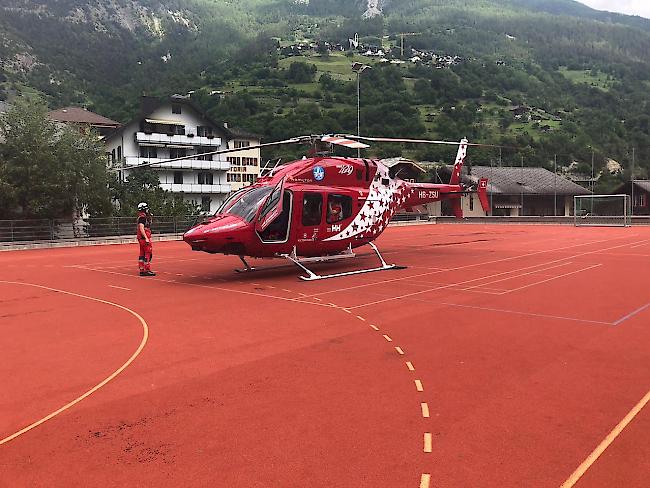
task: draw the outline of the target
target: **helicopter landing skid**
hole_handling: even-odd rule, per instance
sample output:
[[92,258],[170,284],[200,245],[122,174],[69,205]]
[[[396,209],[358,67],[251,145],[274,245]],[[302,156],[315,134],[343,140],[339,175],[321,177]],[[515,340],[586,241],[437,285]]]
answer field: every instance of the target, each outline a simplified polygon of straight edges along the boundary
[[255,271],[255,267],[251,267],[247,262],[245,259],[245,257],[240,255],[241,256],[238,256],[242,262],[245,268],[241,269],[235,269],[236,272],[241,273],[246,273]]
[[351,246],[344,252],[337,255],[300,258],[296,255],[295,246],[291,254],[286,254],[282,256],[294,263],[307,273],[307,276],[299,276],[299,278],[305,281],[312,281],[352,275],[391,269],[403,269],[405,268],[394,264],[387,264],[377,248],[371,241],[369,244],[375,252],[381,263],[381,267],[369,268],[358,270],[324,275],[320,275],[315,273],[304,265],[304,263],[317,262],[324,262],[348,258],[352,258],[356,256],[352,250]]

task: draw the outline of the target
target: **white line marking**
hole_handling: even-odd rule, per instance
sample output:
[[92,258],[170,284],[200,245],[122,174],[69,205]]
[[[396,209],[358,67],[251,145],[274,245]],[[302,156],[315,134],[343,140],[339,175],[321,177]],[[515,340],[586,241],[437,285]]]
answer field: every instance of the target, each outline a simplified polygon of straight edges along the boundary
[[392,340],[389,335],[384,334],[383,337],[384,337],[386,341],[391,342],[392,342]]
[[118,289],[122,290],[131,291],[133,291],[129,288],[113,285],[108,285],[109,287]]
[[374,325],[370,324],[370,327],[374,329],[375,331],[379,331],[380,330],[379,327],[378,327]]
[[521,290],[544,283],[572,275],[598,267],[602,266],[602,264],[597,264],[579,270],[563,274],[550,278],[536,282],[516,288],[507,291],[504,294],[510,293]]
[[[396,278],[376,281],[350,287],[327,291],[309,295],[310,297],[352,290],[360,288],[410,279],[423,276],[428,276],[441,273],[441,272],[454,271],[508,261],[533,256],[566,250],[589,245],[615,241],[638,236],[637,233],[629,236],[588,242],[553,249],[537,251],[520,255],[466,265],[447,269],[443,271],[436,271],[416,274],[408,276]],[[561,259],[551,261],[543,264],[551,264],[563,260],[572,259],[581,256],[618,248],[628,246],[629,243],[619,245],[592,251],[588,251],[574,255]]]
[[[257,298],[261,297],[278,300],[304,304],[308,304],[314,306],[320,306],[330,308],[330,306],[322,303],[307,302],[296,298],[290,298],[271,295],[253,291],[240,290],[223,287],[207,285],[196,283],[178,282],[157,277],[150,280],[152,282],[173,283],[184,286],[195,287],[221,291],[252,296]],[[112,274],[121,276],[125,276],[142,280],[139,276],[127,273],[118,272],[98,269],[77,267],[79,269],[89,271]]]
[[405,354],[403,350],[400,348],[402,347],[396,346],[395,349],[396,350],[398,354],[403,355]]
[[640,313],[650,307],[650,303],[647,303],[647,304],[637,309],[616,321],[611,324],[616,326],[625,321]]
[[409,370],[411,371],[415,371],[415,369],[413,365],[410,361],[406,361],[406,365]]
[[430,486],[431,475],[426,473],[425,473],[421,475],[420,488],[429,488]]
[[424,440],[423,438],[424,443],[424,447],[423,449],[425,453],[431,453],[432,451],[432,434],[430,433],[424,433]]
[[30,286],[63,294],[87,299],[93,301],[113,306],[127,312],[139,320],[143,330],[143,335],[139,345],[135,351],[126,362],[105,379],[78,397],[57,410],[14,433],[0,440],[0,445],[4,444],[27,432],[49,420],[80,402],[110,382],[129,366],[139,355],[147,343],[149,332],[148,324],[138,313],[124,306],[108,301],[92,297],[58,289],[30,283],[6,281],[0,281],[1,283],[17,285]]
[[587,458],[561,486],[561,488],[571,488],[582,476],[625,428],[644,407],[650,400],[650,390],[633,408],[624,418],[607,436]]
[[364,320],[366,319],[361,316],[358,315],[356,316],[359,320],[364,321],[366,321]]
[[422,414],[423,418],[428,418],[430,417],[429,406],[428,408],[428,403],[424,402],[422,402],[421,405]]
[[417,379],[415,380],[414,380],[416,388],[416,389],[418,392],[422,392],[423,390],[423,386],[421,380]]

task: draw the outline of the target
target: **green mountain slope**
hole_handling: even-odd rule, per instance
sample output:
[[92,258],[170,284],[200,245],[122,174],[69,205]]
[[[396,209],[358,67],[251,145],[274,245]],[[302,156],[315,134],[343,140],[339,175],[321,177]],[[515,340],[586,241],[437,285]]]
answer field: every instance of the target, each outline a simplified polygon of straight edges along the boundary
[[[464,135],[486,142],[508,142],[524,149],[500,156],[518,163],[523,154],[526,164],[550,164],[556,154],[563,166],[590,161],[594,150],[598,166],[611,157],[630,167],[633,146],[637,157],[638,176],[644,176],[650,160],[648,93],[650,86],[650,20],[598,11],[571,0],[381,0],[372,12],[365,0],[158,0],[56,0],[5,0],[0,8],[0,93],[10,97],[35,91],[45,95],[51,105],[81,104],[120,121],[133,116],[141,93],[164,95],[192,91],[197,102],[219,119],[259,132],[268,140],[305,132],[356,131],[356,84],[348,65],[353,59],[374,65],[363,77],[362,104],[362,130],[368,134],[459,138]],[[346,45],[357,32],[365,46],[381,46],[399,58],[400,33],[414,33],[404,37],[405,57],[411,57],[411,49],[458,57],[459,63],[440,69],[423,63],[379,64],[378,58],[334,52],[324,56],[324,42]],[[288,57],[276,48],[304,40],[321,46],[297,57]],[[416,156],[434,159],[448,157],[446,150],[421,150]],[[225,97],[209,96],[216,91],[225,92]],[[479,157],[498,157],[486,152]],[[386,153],[402,148],[384,148]]]

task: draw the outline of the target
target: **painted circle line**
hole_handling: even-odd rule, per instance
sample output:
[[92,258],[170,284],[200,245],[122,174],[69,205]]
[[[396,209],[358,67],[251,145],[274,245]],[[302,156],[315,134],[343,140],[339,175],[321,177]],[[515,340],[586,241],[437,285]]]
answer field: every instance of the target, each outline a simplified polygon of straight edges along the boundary
[[29,286],[86,299],[116,307],[129,313],[138,319],[142,326],[143,330],[143,334],[142,339],[137,349],[126,362],[105,379],[75,399],[46,416],[36,421],[11,435],[0,440],[0,446],[35,428],[72,407],[100,389],[115,378],[133,362],[141,352],[147,342],[149,334],[149,328],[145,320],[136,312],[124,306],[105,300],[62,290],[35,284],[0,280],[0,284],[8,284]]

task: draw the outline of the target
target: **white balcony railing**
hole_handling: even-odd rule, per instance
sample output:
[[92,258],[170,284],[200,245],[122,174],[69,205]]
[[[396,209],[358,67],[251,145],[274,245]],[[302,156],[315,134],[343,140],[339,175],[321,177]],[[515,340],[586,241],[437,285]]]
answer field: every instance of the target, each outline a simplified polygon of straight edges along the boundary
[[[175,161],[152,165],[151,169],[186,169],[201,170],[224,171],[229,170],[231,166],[229,162],[217,160],[209,161],[194,159],[186,159],[184,160]],[[168,160],[165,158],[128,157],[124,158],[126,168],[147,163],[151,163]]]
[[164,190],[170,191],[176,193],[182,192],[186,193],[203,194],[228,193],[231,191],[231,184],[225,184],[204,185],[196,184],[182,184],[164,183],[160,183],[160,187]]
[[222,142],[221,138],[217,137],[197,136],[190,137],[187,135],[171,135],[159,133],[154,133],[148,134],[139,131],[135,133],[135,141],[138,143],[146,143],[172,145],[208,146],[215,147],[221,146]]

